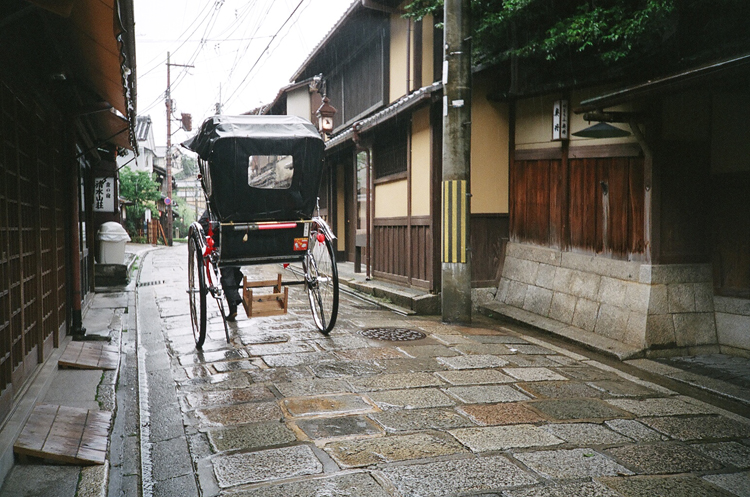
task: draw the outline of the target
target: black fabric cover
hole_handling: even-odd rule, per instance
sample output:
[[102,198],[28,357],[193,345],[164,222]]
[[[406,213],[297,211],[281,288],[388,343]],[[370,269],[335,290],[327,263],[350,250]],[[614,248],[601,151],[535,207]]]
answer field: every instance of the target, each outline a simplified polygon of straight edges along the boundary
[[[292,220],[311,217],[315,207],[322,174],[324,144],[318,132],[310,122],[296,116],[220,116],[209,117],[202,125],[197,135],[181,144],[197,153],[209,166],[200,172],[207,177],[212,190],[208,194],[211,211],[223,222],[241,222],[271,220]],[[294,170],[291,188],[282,190],[254,188],[248,185],[248,160],[250,155],[289,155],[293,156]]]

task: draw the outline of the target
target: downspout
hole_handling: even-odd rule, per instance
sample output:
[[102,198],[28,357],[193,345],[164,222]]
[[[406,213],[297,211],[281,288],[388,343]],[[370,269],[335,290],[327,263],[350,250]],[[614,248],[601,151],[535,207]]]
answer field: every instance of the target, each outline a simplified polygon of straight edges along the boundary
[[407,21],[407,28],[406,51],[406,95],[410,94],[412,90],[411,65],[411,48],[412,30],[412,26],[411,17]]
[[366,258],[366,278],[369,282],[371,278],[371,153],[369,147],[363,147],[360,140],[359,133],[360,122],[357,122],[352,125],[353,133],[353,141],[355,144],[355,152],[366,152],[366,211],[366,248],[365,252]]

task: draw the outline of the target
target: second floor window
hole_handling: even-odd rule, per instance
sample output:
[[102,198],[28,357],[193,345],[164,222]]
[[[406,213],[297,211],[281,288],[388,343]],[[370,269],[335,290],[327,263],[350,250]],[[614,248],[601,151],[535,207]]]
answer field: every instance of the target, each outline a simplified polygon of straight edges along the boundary
[[384,126],[382,130],[378,132],[373,148],[373,158],[375,179],[398,175],[407,171],[408,148],[407,137],[408,129],[405,121],[396,120],[396,122]]
[[327,79],[327,94],[332,104],[338,111],[334,117],[334,129],[346,125],[376,109],[384,104],[385,98],[384,66],[385,62],[384,42],[385,34],[384,30],[379,29],[369,42],[365,43],[362,49],[358,52]]

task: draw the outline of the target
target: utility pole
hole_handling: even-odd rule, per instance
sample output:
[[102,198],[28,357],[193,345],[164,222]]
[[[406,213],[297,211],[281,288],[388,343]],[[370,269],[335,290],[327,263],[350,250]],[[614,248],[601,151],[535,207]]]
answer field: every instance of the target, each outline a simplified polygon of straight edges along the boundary
[[193,65],[188,65],[174,64],[170,63],[170,54],[168,51],[167,58],[167,86],[166,95],[167,129],[166,167],[167,179],[167,198],[168,202],[166,206],[167,226],[167,238],[166,242],[168,246],[173,246],[173,224],[172,205],[173,201],[172,196],[172,173],[171,140],[171,131],[172,107],[171,90],[170,67],[172,66],[193,68]]
[[470,215],[471,80],[470,0],[445,0],[444,11],[443,107],[442,198],[442,278],[441,282],[442,321],[467,324],[471,322],[471,280]]

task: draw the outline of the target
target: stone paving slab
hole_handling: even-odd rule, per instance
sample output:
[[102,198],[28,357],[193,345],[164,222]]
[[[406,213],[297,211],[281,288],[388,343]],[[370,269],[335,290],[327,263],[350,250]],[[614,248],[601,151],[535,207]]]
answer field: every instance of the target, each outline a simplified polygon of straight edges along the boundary
[[639,477],[625,478],[601,478],[602,483],[626,496],[642,497],[730,497],[730,494],[713,485],[694,476]]
[[334,417],[306,419],[296,421],[296,425],[311,439],[327,439],[358,436],[369,436],[382,434],[383,430],[366,416],[344,416],[342,417]]
[[674,416],[681,415],[712,414],[715,410],[705,405],[698,405],[686,402],[684,400],[675,398],[656,398],[652,399],[618,399],[606,400],[606,402],[613,406],[641,417],[652,416]]
[[424,432],[414,434],[389,436],[371,439],[350,440],[326,444],[324,448],[339,465],[344,468],[351,468],[367,466],[383,463],[443,456],[467,452],[462,445],[446,435],[436,432],[428,433]]
[[459,429],[448,431],[459,441],[476,453],[505,450],[516,448],[521,448],[551,446],[562,444],[563,440],[536,426],[525,424],[520,425],[484,427]]
[[468,337],[470,341],[475,342],[486,344],[498,343],[503,344],[531,344],[523,338],[517,336],[511,335],[472,335]]
[[285,354],[296,354],[310,352],[314,352],[315,348],[311,345],[305,342],[286,342],[282,343],[271,343],[246,346],[247,353],[252,357]]
[[421,373],[387,374],[363,378],[350,379],[348,382],[352,387],[355,392],[362,392],[424,387],[433,387],[445,385],[438,377],[430,373]]
[[339,393],[350,392],[351,388],[345,381],[337,379],[305,379],[288,382],[277,382],[273,384],[284,397],[295,397],[310,396],[333,393]]
[[562,374],[572,379],[590,382],[591,381],[614,380],[619,380],[622,378],[614,373],[599,368],[588,366],[580,366],[559,367],[555,369]]
[[457,410],[467,416],[475,422],[481,425],[502,425],[515,424],[534,423],[547,420],[535,411],[520,403],[502,403],[500,404],[479,404],[459,406]]
[[331,352],[302,352],[300,353],[269,355],[262,356],[263,362],[271,368],[282,367],[296,366],[308,364],[313,364],[322,361],[335,359]]
[[244,453],[218,457],[212,461],[217,482],[221,488],[227,488],[238,485],[289,478],[297,476],[317,474],[323,472],[323,466],[314,454],[310,447],[306,445],[293,446],[248,453]]
[[706,475],[702,479],[729,492],[731,495],[741,497],[750,497],[750,472],[748,471],[738,473]]
[[607,427],[633,440],[640,442],[655,442],[668,440],[671,438],[648,427],[639,421],[626,419],[614,419],[603,422]]
[[622,497],[620,494],[595,481],[569,482],[542,484],[528,488],[505,490],[502,497]]
[[509,347],[514,347],[498,343],[471,343],[469,344],[460,344],[455,346],[454,348],[461,353],[467,355],[507,355],[513,353]]
[[515,382],[515,378],[506,375],[495,369],[472,369],[470,370],[444,371],[434,373],[442,379],[454,385],[465,385],[488,384],[508,383]]
[[567,378],[549,369],[540,367],[510,368],[505,366],[502,370],[507,374],[521,381],[531,382],[534,381],[562,381],[567,380]]
[[373,406],[362,397],[354,394],[334,394],[321,396],[290,398],[282,400],[282,404],[288,413],[294,417],[325,415],[329,416],[334,415],[340,415],[370,412],[374,410]]
[[553,355],[557,353],[551,349],[537,345],[529,344],[513,344],[509,346],[509,350],[513,353],[517,353],[529,355]]
[[338,378],[346,376],[366,376],[381,373],[385,368],[373,362],[353,361],[332,361],[309,365],[309,367],[318,378]]
[[577,381],[565,380],[567,381],[544,381],[524,383],[519,383],[518,386],[535,397],[552,399],[563,398],[604,398],[610,396],[606,393],[591,386]]
[[248,402],[261,401],[267,401],[275,398],[274,394],[266,387],[262,385],[254,384],[246,388],[214,392],[210,391],[189,393],[186,397],[188,404],[194,408],[216,406],[226,406]]
[[398,349],[412,358],[427,357],[450,357],[459,355],[459,353],[445,345],[435,344],[433,345],[423,345],[401,346]]
[[718,470],[723,467],[720,463],[713,461],[687,446],[670,443],[662,444],[647,444],[631,445],[606,449],[606,452],[627,467],[641,474],[668,474]]
[[310,497],[314,496],[337,497],[391,497],[368,473],[351,473],[331,477],[311,479],[251,489],[244,489],[232,490],[224,494],[225,497]]
[[296,366],[292,367],[279,367],[268,369],[251,370],[248,373],[253,382],[260,383],[267,383],[288,382],[296,380],[309,379],[311,375],[308,369],[303,366]]
[[207,435],[212,447],[215,452],[221,452],[235,450],[256,450],[265,447],[269,447],[287,444],[297,440],[296,435],[282,423],[276,422],[267,422],[213,430],[208,431]]
[[498,356],[512,366],[525,367],[557,367],[561,365],[554,360],[542,355],[511,354],[513,355],[506,355]]
[[426,358],[411,358],[380,360],[373,361],[374,365],[382,369],[382,372],[388,374],[442,371],[449,369],[446,365],[440,363],[434,358]]
[[431,430],[446,430],[475,425],[470,421],[453,410],[445,409],[415,409],[411,410],[395,410],[370,414],[369,417],[376,421],[388,432]]
[[253,423],[267,421],[280,421],[283,416],[281,410],[275,402],[256,402],[223,407],[198,409],[194,412],[202,427],[217,427]]
[[452,387],[445,389],[448,393],[462,402],[468,404],[511,402],[530,400],[530,397],[522,393],[513,387],[508,385],[480,385],[478,386],[470,386]]
[[701,453],[718,461],[726,466],[732,466],[741,469],[745,469],[750,468],[750,447],[736,442],[718,442],[716,443],[702,443],[691,445],[691,447]]
[[600,445],[619,444],[632,442],[631,439],[613,431],[602,425],[589,423],[560,423],[558,424],[549,424],[543,427],[543,429],[562,439],[571,444],[590,446],[595,445]]
[[632,397],[659,396],[660,394],[654,390],[632,382],[626,381],[603,380],[588,383],[593,387],[598,389],[613,397]]
[[453,369],[478,369],[491,368],[504,366],[509,363],[505,360],[493,355],[474,355],[472,356],[440,357],[436,359],[441,363]]
[[596,399],[556,399],[552,400],[540,400],[527,404],[551,418],[559,420],[609,419],[620,418],[627,418],[632,417],[626,412],[616,408]]
[[496,491],[511,487],[535,484],[538,479],[510,462],[505,456],[492,456],[490,457],[479,457],[414,465],[394,466],[383,469],[383,474],[398,490],[403,496],[418,497],[453,497],[460,494]]
[[455,405],[455,401],[439,390],[434,388],[394,390],[368,393],[368,397],[382,410],[401,409],[415,409],[426,408],[447,407]]
[[687,417],[667,416],[665,417],[653,417],[644,419],[643,422],[652,428],[660,432],[682,441],[708,439],[741,438],[750,437],[750,425],[741,424],[722,416],[693,416]]
[[364,361],[376,359],[393,359],[407,357],[404,353],[394,348],[386,347],[370,347],[366,348],[334,351],[335,355],[343,360],[352,361]]
[[216,373],[224,373],[240,371],[247,371],[258,368],[255,362],[247,360],[238,360],[240,361],[219,362],[211,363],[210,368]]
[[569,479],[607,476],[632,475],[633,472],[605,456],[589,448],[566,449],[532,452],[516,453],[514,457],[544,477],[551,478]]

